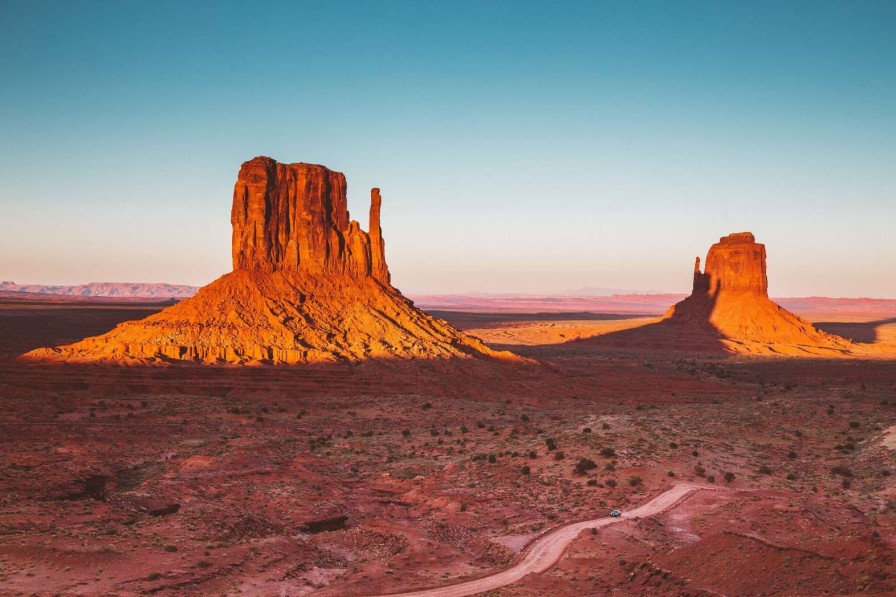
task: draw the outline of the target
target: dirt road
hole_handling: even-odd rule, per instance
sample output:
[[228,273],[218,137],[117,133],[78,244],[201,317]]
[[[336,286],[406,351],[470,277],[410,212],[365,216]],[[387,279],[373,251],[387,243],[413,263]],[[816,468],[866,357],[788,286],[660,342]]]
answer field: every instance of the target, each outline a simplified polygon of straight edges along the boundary
[[655,515],[673,507],[703,487],[687,484],[679,484],[639,507],[625,513],[619,518],[606,517],[562,526],[540,537],[527,547],[521,559],[511,568],[482,578],[442,587],[389,595],[388,597],[463,597],[477,594],[509,585],[532,573],[544,572],[557,562],[570,542],[586,529],[603,527],[627,519]]

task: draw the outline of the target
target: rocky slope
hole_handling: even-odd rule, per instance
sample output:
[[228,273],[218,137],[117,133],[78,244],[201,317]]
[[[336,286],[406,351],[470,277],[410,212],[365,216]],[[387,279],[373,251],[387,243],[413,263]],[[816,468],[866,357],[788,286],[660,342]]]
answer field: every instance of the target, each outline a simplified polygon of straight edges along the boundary
[[243,164],[235,186],[232,211],[234,271],[201,289],[196,295],[143,320],[123,323],[107,334],[62,347],[38,349],[27,354],[25,358],[76,361],[112,361],[135,362],[181,360],[217,363],[312,363],[400,358],[493,357],[515,359],[510,353],[498,353],[447,324],[418,310],[391,285],[379,220],[381,200],[378,188],[372,191],[369,233],[348,217],[345,175],[315,164],[282,164],[261,156]]
[[768,354],[841,354],[851,352],[856,347],[847,340],[818,330],[808,322],[781,307],[769,299],[765,246],[756,242],[752,233],[745,232],[728,235],[712,246],[707,254],[705,270],[701,272],[699,256],[696,261],[692,294],[669,309],[664,319],[683,328],[698,329],[718,335],[720,341],[732,352]]

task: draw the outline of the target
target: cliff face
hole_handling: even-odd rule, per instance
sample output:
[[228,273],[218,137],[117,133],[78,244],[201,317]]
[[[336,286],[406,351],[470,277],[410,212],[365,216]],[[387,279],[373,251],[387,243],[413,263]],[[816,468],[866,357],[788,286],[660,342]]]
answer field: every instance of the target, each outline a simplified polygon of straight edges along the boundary
[[719,242],[712,245],[707,255],[705,268],[701,273],[699,256],[696,261],[692,295],[670,308],[664,318],[686,335],[687,330],[701,330],[714,334],[731,352],[770,354],[832,354],[849,352],[855,347],[847,340],[823,332],[769,299],[765,246],[756,242],[752,233],[742,232],[722,237]]
[[372,191],[370,233],[364,232],[357,222],[350,220],[347,205],[347,187],[344,175],[330,170],[323,166],[303,163],[281,164],[270,158],[258,157],[243,164],[235,184],[231,220],[233,228],[232,256],[234,269],[269,272],[278,271],[295,271],[314,274],[346,275],[355,277],[372,276],[382,282],[389,283],[389,273],[385,263],[384,248],[379,221],[381,199],[377,188]]
[[162,362],[183,360],[211,363],[311,363],[384,359],[414,359],[486,357],[521,360],[510,353],[499,353],[453,327],[418,310],[391,285],[380,224],[381,195],[378,188],[371,191],[369,234],[348,217],[345,176],[319,165],[279,163],[263,156],[242,164],[235,187],[232,210],[234,271],[205,286],[194,296],[141,321],[125,322],[106,334],[66,346],[34,350],[24,358],[78,361]]
[[704,275],[707,279],[707,289],[713,296],[721,292],[732,293],[745,293],[768,298],[768,283],[766,269],[766,250],[764,245],[755,242],[754,235],[748,231],[723,237],[711,247],[707,255]]

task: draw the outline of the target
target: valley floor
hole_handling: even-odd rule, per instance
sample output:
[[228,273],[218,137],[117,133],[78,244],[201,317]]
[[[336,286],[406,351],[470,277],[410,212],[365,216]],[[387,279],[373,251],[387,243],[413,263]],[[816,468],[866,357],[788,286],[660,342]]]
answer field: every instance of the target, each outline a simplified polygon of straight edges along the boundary
[[[709,346],[696,347],[620,342],[616,334],[649,323],[649,319],[593,313],[576,320],[556,314],[438,313],[490,343],[539,360],[539,365],[467,360],[417,362],[377,361],[355,365],[288,367],[132,367],[23,364],[12,357],[28,350],[104,332],[120,321],[145,316],[161,307],[152,304],[6,302],[0,308],[0,594],[143,594],[374,595],[436,587],[487,576],[515,564],[531,541],[564,524],[606,517],[613,507],[626,512],[683,483],[716,488],[698,492],[672,509],[576,534],[554,566],[527,575],[489,595],[714,595],[896,593],[896,501],[896,366],[886,355],[871,359],[808,359],[736,357]],[[839,314],[820,323],[870,345],[886,346],[894,338],[888,318]]]

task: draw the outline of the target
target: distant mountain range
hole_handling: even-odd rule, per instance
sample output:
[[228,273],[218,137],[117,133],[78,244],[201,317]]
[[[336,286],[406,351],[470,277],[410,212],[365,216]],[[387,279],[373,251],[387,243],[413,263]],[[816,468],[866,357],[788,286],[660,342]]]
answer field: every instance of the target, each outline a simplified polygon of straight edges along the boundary
[[2,281],[0,285],[0,291],[61,295],[66,296],[98,297],[141,298],[186,298],[194,295],[197,291],[198,287],[183,285],[177,285],[162,283],[118,283],[96,282],[78,285],[22,285],[9,281]]
[[[651,315],[661,315],[672,305],[684,299],[686,294],[618,294],[610,296],[534,295],[519,294],[485,295],[462,294],[450,295],[432,295],[412,294],[408,296],[422,309],[435,310],[480,311],[495,311],[525,313],[540,312],[580,312]],[[802,297],[798,298],[775,298],[774,300],[786,308],[801,315],[849,313],[888,316],[896,315],[896,299]]]
[[[609,295],[603,293],[617,289],[584,287],[580,289],[567,291],[555,295],[466,293],[460,294],[408,294],[419,308],[434,310],[533,312],[594,312],[628,314],[659,315],[687,296],[683,294],[622,292]],[[92,283],[77,285],[22,285],[3,280],[0,284],[0,293],[24,293],[50,295],[63,297],[135,299],[140,298],[159,300],[188,298],[198,292],[198,287],[160,283]],[[835,314],[839,312],[896,315],[896,299],[804,297],[800,298],[774,298],[777,303],[803,316],[818,313]]]
[[571,289],[560,292],[558,296],[563,296],[586,297],[591,296],[608,297],[616,295],[658,295],[669,294],[659,290],[637,290],[616,288],[602,287],[584,286],[575,289]]

